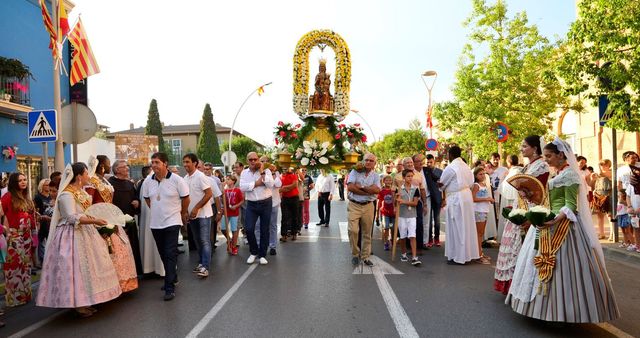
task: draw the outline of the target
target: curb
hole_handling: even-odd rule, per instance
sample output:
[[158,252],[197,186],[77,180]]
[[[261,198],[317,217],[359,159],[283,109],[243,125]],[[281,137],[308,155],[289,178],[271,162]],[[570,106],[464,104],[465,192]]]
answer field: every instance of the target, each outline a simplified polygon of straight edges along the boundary
[[616,261],[634,265],[640,267],[640,253],[634,252],[630,252],[623,248],[618,248],[618,243],[614,243],[610,244],[603,244],[602,247],[605,259],[611,259]]

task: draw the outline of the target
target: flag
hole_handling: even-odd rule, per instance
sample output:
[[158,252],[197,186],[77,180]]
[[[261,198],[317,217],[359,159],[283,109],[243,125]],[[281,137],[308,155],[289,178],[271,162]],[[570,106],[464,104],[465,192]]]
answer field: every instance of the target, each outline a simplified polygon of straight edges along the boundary
[[60,0],[59,2],[58,0],[58,14],[57,18],[58,22],[58,41],[62,41],[64,37],[68,34],[70,30],[67,13],[65,9],[64,8],[64,1]]
[[57,51],[57,36],[53,24],[51,17],[49,14],[45,1],[46,0],[39,0],[39,2],[41,9],[44,24],[46,29],[49,34],[50,38],[50,42],[49,47],[52,51],[53,58],[56,58],[58,54]]
[[74,51],[72,56],[72,60],[70,78],[70,83],[72,86],[76,83],[90,76],[100,72],[99,68],[92,51],[90,45],[83,27],[81,19],[78,19],[78,22],[74,28],[70,33],[68,37],[69,41],[74,47]]
[[262,86],[258,88],[257,92],[260,97],[264,92],[264,86]]

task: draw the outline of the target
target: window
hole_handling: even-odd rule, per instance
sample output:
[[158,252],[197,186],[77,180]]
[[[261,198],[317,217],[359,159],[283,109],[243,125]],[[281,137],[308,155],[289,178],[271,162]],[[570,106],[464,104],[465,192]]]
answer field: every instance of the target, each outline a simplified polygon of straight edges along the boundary
[[171,141],[172,151],[174,155],[177,158],[181,158],[182,156],[182,150],[181,143],[181,139],[172,139]]

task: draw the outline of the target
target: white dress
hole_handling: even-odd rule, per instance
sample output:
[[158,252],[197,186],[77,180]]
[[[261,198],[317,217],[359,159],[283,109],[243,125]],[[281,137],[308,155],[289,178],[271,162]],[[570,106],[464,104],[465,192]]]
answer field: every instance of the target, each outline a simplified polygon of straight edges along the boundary
[[140,250],[142,258],[143,273],[155,273],[161,276],[165,276],[165,271],[151,230],[149,224],[151,215],[150,210],[145,201],[141,201],[141,212],[138,221],[140,235],[139,233]]
[[443,185],[440,189],[446,192],[446,229],[445,256],[450,260],[462,264],[480,257],[479,252],[474,214],[474,206],[471,188],[474,183],[473,175],[467,164],[458,157],[448,165],[443,172],[440,181]]

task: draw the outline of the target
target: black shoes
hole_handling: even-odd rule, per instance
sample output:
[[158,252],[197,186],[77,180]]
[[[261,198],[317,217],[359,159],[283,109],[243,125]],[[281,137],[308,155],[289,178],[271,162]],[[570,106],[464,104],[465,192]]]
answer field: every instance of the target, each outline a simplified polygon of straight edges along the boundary
[[275,248],[271,248],[269,252],[270,255],[276,255],[276,250]]
[[374,265],[373,262],[372,263],[369,259],[365,259],[364,261],[363,259],[363,263],[368,266],[371,267]]
[[320,223],[316,223],[316,226],[321,226],[325,224],[322,222],[318,222]]
[[359,258],[357,257],[353,257],[351,261],[353,265],[358,265],[359,263]]
[[170,301],[175,298],[175,293],[171,292],[172,293],[166,293],[164,296],[164,301]]

